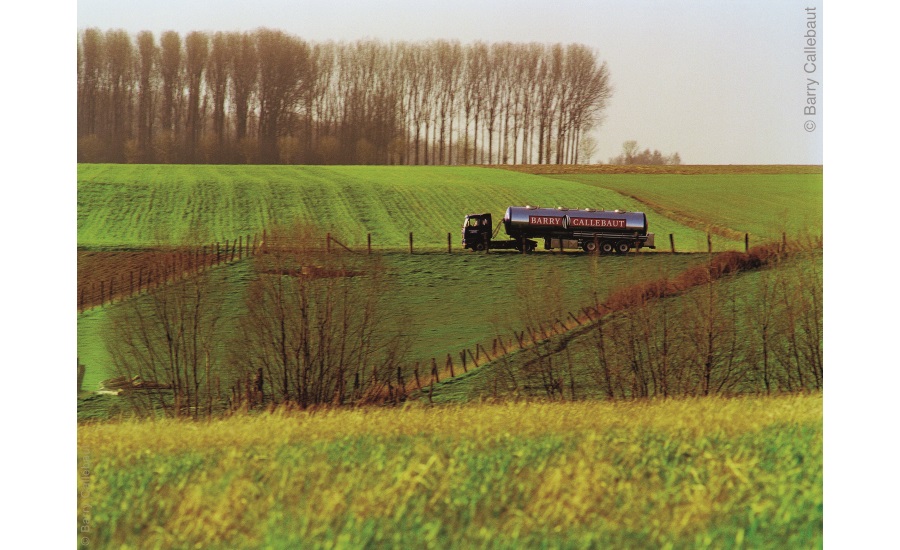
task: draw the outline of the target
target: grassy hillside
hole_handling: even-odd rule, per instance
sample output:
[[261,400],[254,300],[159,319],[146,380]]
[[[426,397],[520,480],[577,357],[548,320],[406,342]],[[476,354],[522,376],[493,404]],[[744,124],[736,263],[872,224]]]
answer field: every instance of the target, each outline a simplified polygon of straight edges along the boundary
[[819,548],[822,544],[823,514],[822,395],[792,397],[650,401],[623,403],[532,403],[326,411],[235,417],[202,424],[173,420],[81,425],[78,434],[78,504],[80,525],[89,525],[86,547],[321,548],[348,547],[443,548]]
[[[82,165],[78,167],[78,241],[81,246],[136,246],[231,239],[279,223],[302,221],[318,224],[353,245],[362,246],[369,231],[377,248],[405,249],[409,230],[415,232],[417,250],[445,250],[447,231],[459,246],[459,229],[464,213],[489,210],[500,216],[508,204],[546,204],[589,205],[647,210],[651,225],[664,243],[666,233],[675,232],[679,250],[706,250],[705,231],[684,227],[605,187],[620,187],[623,192],[639,191],[664,205],[666,211],[692,204],[690,220],[704,219],[740,228],[744,219],[756,219],[764,214],[747,197],[757,197],[754,186],[762,186],[783,205],[817,196],[814,180],[821,175],[775,176],[805,178],[794,190],[785,180],[781,191],[769,183],[773,175],[581,175],[570,181],[509,171],[474,167],[375,167]],[[581,254],[523,257],[513,254],[476,255],[471,253],[410,255],[391,253],[386,261],[394,280],[387,300],[391,316],[403,318],[412,345],[408,361],[425,361],[489,342],[495,335],[523,329],[525,315],[540,316],[540,310],[526,311],[528,302],[538,303],[555,296],[557,311],[578,311],[590,302],[591,291],[604,296],[613,286],[642,281],[664,272],[672,274],[703,260],[684,256],[652,258],[652,254],[602,258],[599,267]],[[93,388],[112,371],[102,338],[111,331],[105,307],[78,316],[78,354],[88,368],[84,387]],[[241,312],[248,267],[234,266],[226,269],[228,284],[220,287],[228,325]],[[715,237],[715,248],[742,248],[742,243]],[[716,202],[745,205],[716,210]]]
[[[604,317],[604,351],[609,371],[627,380],[632,380],[632,368],[641,371],[650,384],[651,396],[659,395],[663,384],[659,372],[663,330],[667,331],[668,341],[666,345],[671,356],[669,390],[678,393],[677,387],[690,395],[698,382],[689,362],[696,359],[694,347],[705,350],[703,324],[716,325],[714,359],[717,365],[713,378],[727,380],[726,393],[765,391],[762,376],[761,325],[763,321],[761,304],[767,304],[768,372],[772,391],[790,391],[814,387],[814,375],[810,373],[812,357],[802,345],[821,333],[822,250],[801,253],[770,267],[727,276],[715,282],[711,288],[701,285],[677,295],[649,302],[646,307],[612,313]],[[599,357],[597,324],[592,323],[561,336],[555,336],[537,346],[512,353],[465,375],[436,384],[430,399],[437,403],[470,401],[502,395],[546,396],[542,382],[551,370],[564,381],[563,395],[570,398],[570,380],[574,380],[576,396],[605,398],[607,393]],[[800,348],[799,359],[791,353],[786,337],[794,339]],[[813,292],[818,296],[818,312],[806,310]],[[625,384],[625,393],[633,391]],[[664,330],[662,318],[668,319]],[[649,343],[650,349],[641,348]]]
[[629,175],[585,174],[552,175],[546,177],[581,183],[615,191],[636,199],[663,215],[702,230],[708,227],[722,235],[739,238],[748,231],[754,240],[778,240],[785,231],[790,238],[811,235],[822,235],[823,211],[823,174],[776,174]]
[[[430,361],[433,356],[442,365],[447,353],[456,357],[463,348],[474,349],[477,342],[487,346],[498,334],[510,339],[514,330],[522,330],[526,322],[543,314],[549,319],[555,310],[579,312],[581,308],[592,303],[594,292],[602,299],[615,287],[656,278],[663,274],[671,275],[704,261],[705,255],[681,255],[643,254],[590,258],[580,253],[529,255],[510,253],[477,254],[470,252],[413,254],[394,252],[380,256],[390,281],[383,299],[385,317],[401,323],[411,345],[407,358],[409,363]],[[80,361],[87,366],[84,389],[96,389],[100,381],[113,375],[111,361],[105,346],[105,339],[113,330],[109,312],[132,305],[120,302],[89,310],[78,316],[78,353]],[[247,283],[253,275],[251,265],[246,261],[216,268],[208,274],[214,293],[213,300],[222,306],[221,341],[231,339],[238,316],[243,312]],[[543,311],[536,309],[529,311],[529,304],[545,304],[548,298],[553,298],[554,307]]]
[[[450,232],[457,247],[464,214],[491,211],[498,220],[509,205],[529,205],[614,208],[647,211],[651,229],[659,235],[676,234],[680,251],[706,250],[705,232],[679,224],[614,191],[590,185],[503,170],[473,167],[443,167],[375,166],[369,167],[263,166],[89,165],[78,165],[78,246],[143,246],[221,241],[259,232],[274,225],[298,222],[313,224],[352,245],[365,245],[367,233],[372,233],[374,246],[382,248],[406,248],[409,232],[414,232],[417,249],[446,249],[446,234]],[[740,246],[739,242],[720,239],[717,249]]]

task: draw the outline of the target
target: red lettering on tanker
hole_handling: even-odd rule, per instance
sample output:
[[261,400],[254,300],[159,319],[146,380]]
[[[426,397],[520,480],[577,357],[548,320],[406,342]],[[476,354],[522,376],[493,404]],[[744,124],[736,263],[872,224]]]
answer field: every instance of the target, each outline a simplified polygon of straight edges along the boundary
[[626,228],[626,219],[587,218],[573,218],[570,219],[570,227],[603,228],[613,228],[622,229]]
[[529,224],[534,225],[562,226],[563,217],[537,216],[529,216]]

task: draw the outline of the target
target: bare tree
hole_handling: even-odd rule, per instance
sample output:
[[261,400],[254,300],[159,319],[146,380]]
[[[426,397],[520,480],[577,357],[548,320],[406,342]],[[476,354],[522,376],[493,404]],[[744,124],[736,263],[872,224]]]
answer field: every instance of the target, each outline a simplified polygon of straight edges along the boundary
[[759,275],[755,296],[746,301],[747,315],[750,322],[749,329],[752,333],[754,345],[748,346],[752,353],[748,359],[761,380],[765,393],[770,394],[774,386],[772,351],[773,339],[776,335],[775,329],[776,311],[776,291],[769,273],[765,272]]
[[259,64],[259,115],[260,161],[265,164],[273,164],[278,162],[278,136],[286,130],[292,119],[291,114],[303,95],[307,81],[309,57],[309,48],[306,43],[282,32],[268,29],[260,29],[255,33]]
[[125,31],[115,30],[106,32],[104,39],[106,55],[106,88],[108,92],[108,124],[104,133],[108,144],[109,158],[112,162],[125,162],[125,142],[130,138],[132,93],[133,87],[133,52],[131,40]]
[[217,332],[220,315],[218,300],[213,298],[213,292],[219,283],[204,275],[158,287],[144,299],[131,300],[110,312],[112,331],[108,333],[106,342],[116,371],[129,386],[125,395],[138,413],[150,413],[158,409],[175,416],[189,415],[195,418],[202,414],[207,414],[213,409],[212,374],[220,375],[217,357]]
[[154,122],[154,108],[155,82],[157,71],[157,60],[158,52],[152,32],[144,31],[138,34],[139,68],[140,77],[138,91],[139,102],[138,111],[137,138],[138,158],[140,162],[152,162],[152,149]]
[[185,43],[185,65],[188,88],[187,113],[186,125],[187,129],[186,142],[186,161],[191,162],[197,162],[197,151],[201,133],[203,118],[201,111],[201,101],[203,77],[207,62],[209,51],[209,37],[204,33],[196,31],[188,34]]
[[78,51],[78,98],[77,129],[79,145],[78,150],[79,160],[90,162],[99,162],[103,160],[104,148],[99,136],[98,118],[101,112],[101,91],[104,59],[103,42],[103,34],[97,29],[90,28],[82,31]]
[[802,331],[799,343],[804,361],[808,366],[811,376],[813,389],[820,390],[823,386],[823,296],[822,292],[823,286],[822,271],[814,263],[809,268],[802,271],[799,281],[802,307],[799,314],[799,323]]
[[182,100],[183,78],[182,51],[181,38],[179,34],[173,31],[166,31],[161,35],[160,44],[160,58],[159,62],[161,89],[160,106],[160,130],[157,134],[154,153],[157,160],[164,163],[181,162],[182,158],[177,152],[176,142],[181,131],[181,118],[180,113]]
[[228,36],[222,32],[216,32],[212,37],[207,69],[207,80],[212,99],[212,131],[215,149],[211,157],[216,162],[224,162],[227,157],[226,112],[226,107],[229,73],[229,43]]
[[[435,124],[439,126],[438,149],[438,164],[450,164],[452,159],[453,127],[453,122],[459,85],[459,80],[462,62],[461,45],[457,42],[439,41],[434,44],[437,69],[439,73],[438,79],[439,87],[437,102],[437,120]],[[445,145],[447,150],[445,157]]]
[[[691,292],[688,306],[684,311],[683,326],[688,327],[687,332],[688,349],[687,360],[693,375],[694,393],[705,396],[717,393],[736,384],[738,374],[735,368],[736,350],[738,344],[736,318],[737,314],[736,299],[732,291],[723,299],[715,282],[711,266],[707,270],[707,280],[703,287]],[[727,289],[729,285],[722,285]]]
[[255,260],[256,273],[247,295],[247,312],[240,322],[240,332],[232,359],[235,367],[245,375],[262,370],[265,398],[276,403],[292,402],[304,407],[324,403],[342,403],[383,398],[404,353],[403,340],[380,313],[381,267],[368,257],[327,254],[314,248],[322,236],[305,228],[275,230],[267,244],[267,253]]
[[[232,90],[231,94],[234,112],[235,138],[237,145],[247,152],[251,151],[254,147],[248,147],[250,125],[249,118],[251,110],[251,101],[257,91],[258,79],[258,57],[257,46],[253,35],[248,33],[232,33],[228,35],[229,51],[229,69],[231,74]],[[242,160],[247,163],[252,161],[245,156]]]
[[488,48],[486,44],[477,42],[466,49],[464,96],[465,126],[465,143],[464,148],[467,156],[469,149],[469,122],[472,121],[474,125],[472,151],[472,164],[477,164],[479,127],[480,115],[484,99],[482,92],[483,88],[482,81],[486,79],[488,58]]

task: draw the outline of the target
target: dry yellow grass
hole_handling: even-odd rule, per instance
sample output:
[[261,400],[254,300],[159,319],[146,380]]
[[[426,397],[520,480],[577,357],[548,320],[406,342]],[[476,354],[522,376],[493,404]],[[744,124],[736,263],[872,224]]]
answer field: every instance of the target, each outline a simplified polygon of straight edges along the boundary
[[512,403],[457,406],[291,412],[236,417],[204,423],[170,420],[84,425],[79,428],[78,451],[90,464],[89,475],[79,477],[80,508],[88,504],[91,546],[255,548],[390,546],[394,547],[549,546],[582,547],[589,544],[663,547],[730,546],[816,547],[821,541],[822,502],[821,395],[770,398],[702,399],[625,403]]

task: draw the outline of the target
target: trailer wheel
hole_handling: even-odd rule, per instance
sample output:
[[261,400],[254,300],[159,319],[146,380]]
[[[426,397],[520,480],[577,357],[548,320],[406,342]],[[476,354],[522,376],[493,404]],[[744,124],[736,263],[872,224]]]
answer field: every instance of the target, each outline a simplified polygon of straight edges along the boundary
[[599,247],[600,245],[600,252],[603,254],[609,254],[614,252],[614,248],[613,244],[609,241],[601,241]]
[[615,249],[617,254],[627,254],[630,249],[630,243],[623,241],[619,241],[621,242],[616,243]]
[[599,247],[597,243],[593,240],[589,240],[584,242],[582,246],[583,250],[587,253],[592,254],[596,253]]

